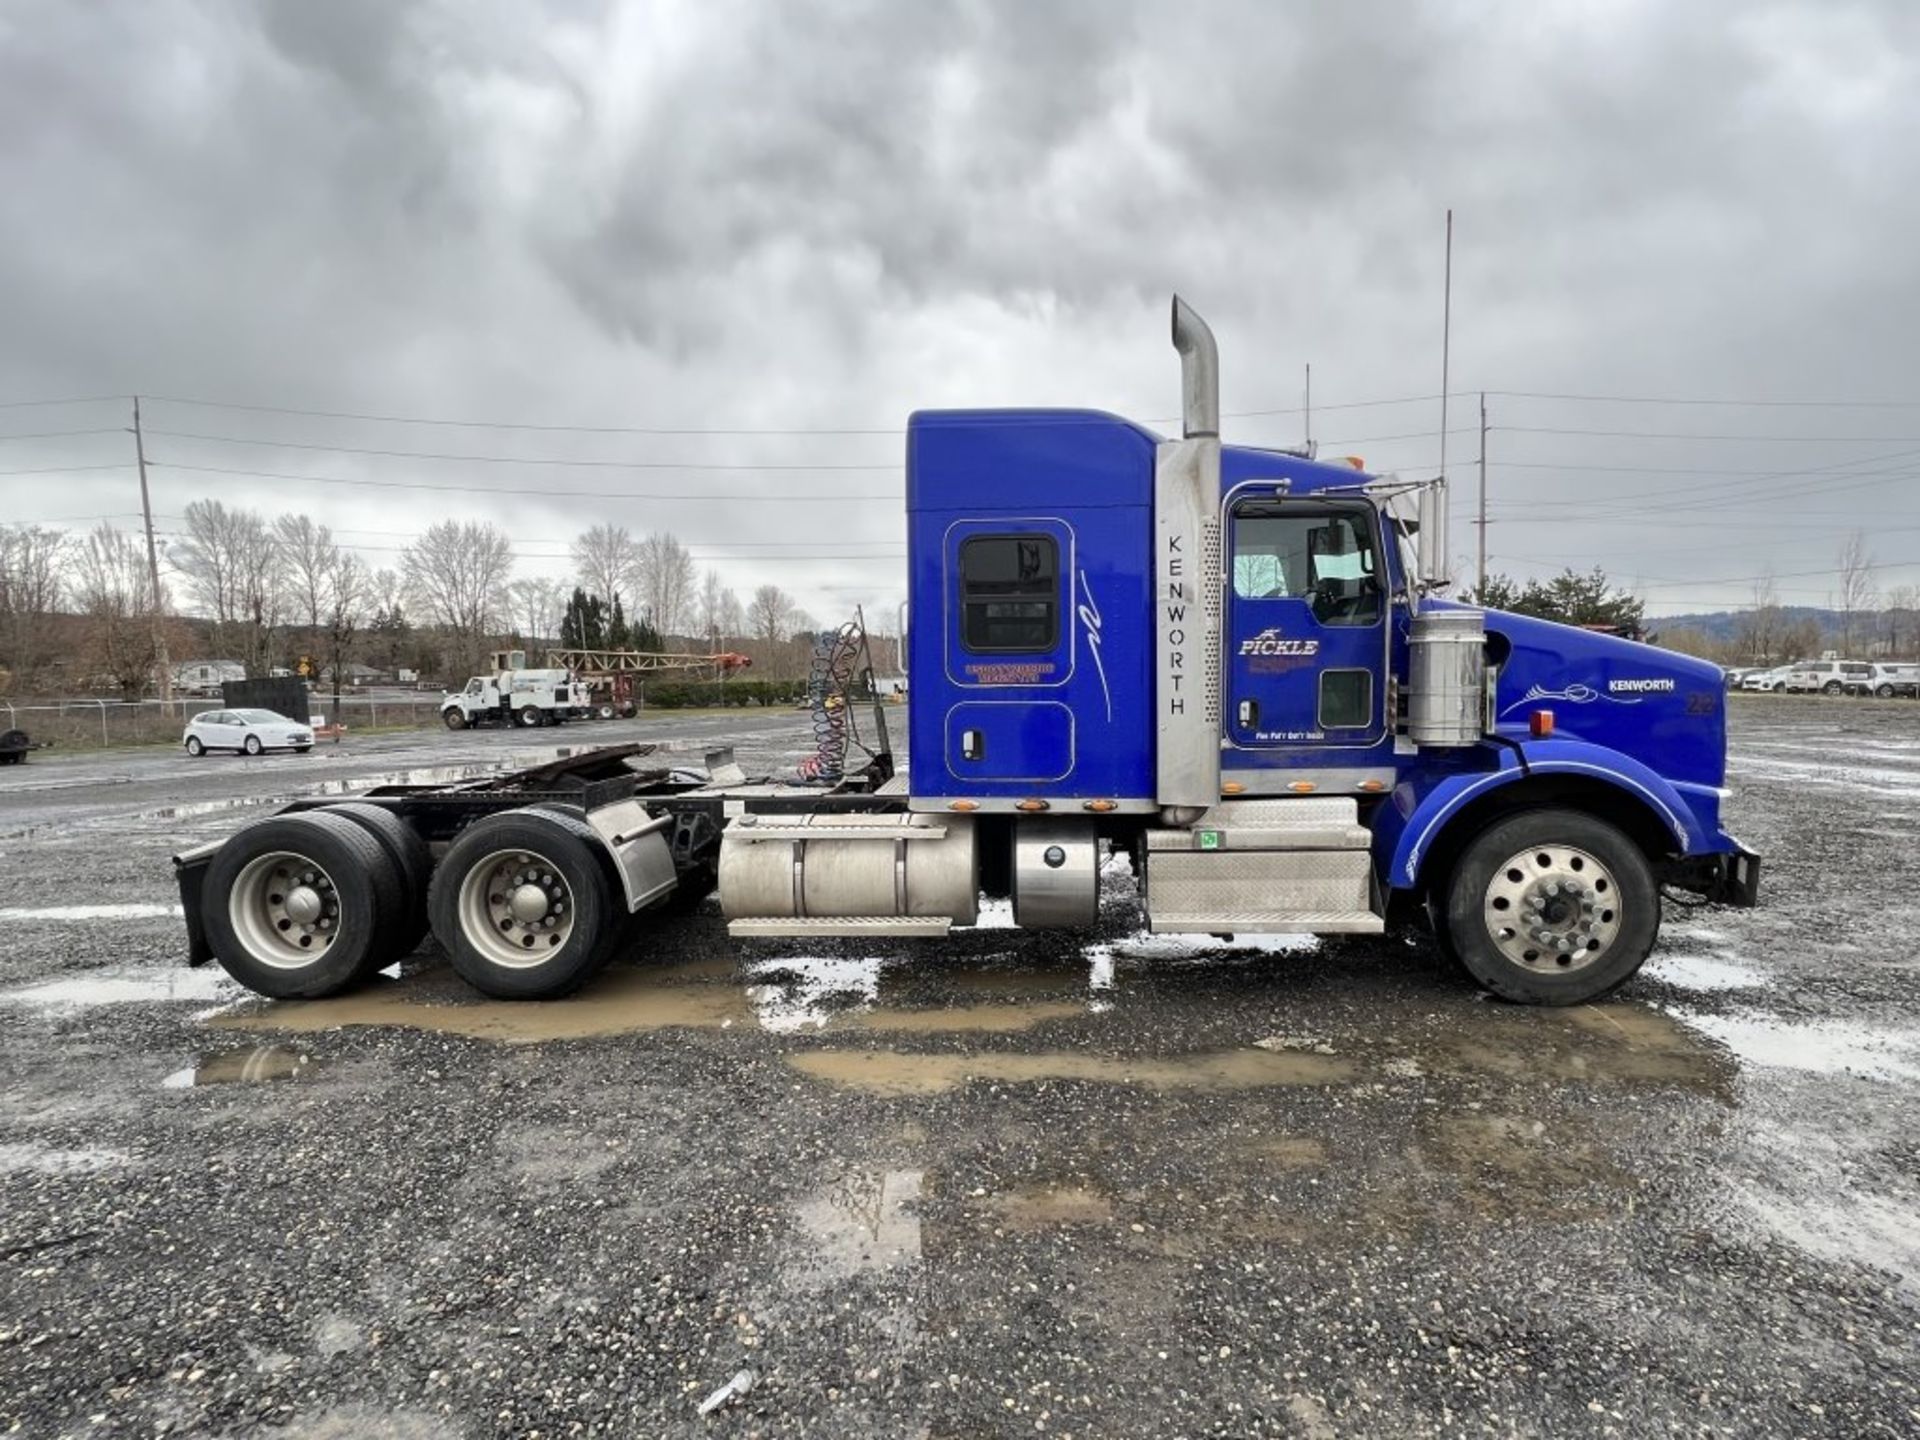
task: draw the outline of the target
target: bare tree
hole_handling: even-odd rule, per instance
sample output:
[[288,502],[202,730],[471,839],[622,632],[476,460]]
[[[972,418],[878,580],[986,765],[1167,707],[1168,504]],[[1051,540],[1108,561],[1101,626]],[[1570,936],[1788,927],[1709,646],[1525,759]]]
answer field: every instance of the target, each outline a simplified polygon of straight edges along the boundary
[[738,595],[730,588],[724,585],[716,571],[708,570],[704,575],[700,589],[697,610],[699,629],[704,642],[712,649],[718,649],[728,640],[741,634],[744,624],[743,611]]
[[1913,585],[1895,586],[1887,592],[1882,620],[1886,636],[1887,651],[1891,658],[1905,658],[1914,653],[1916,625],[1920,625],[1920,588]]
[[529,643],[557,637],[562,613],[567,601],[566,588],[560,582],[544,577],[533,577],[514,581],[508,587],[514,627],[521,637]]
[[745,634],[747,626],[745,609],[735,591],[728,587],[721,595],[718,613],[717,632],[723,642],[736,640]]
[[327,526],[317,524],[305,514],[280,515],[273,523],[274,538],[280,553],[285,588],[291,605],[311,632],[317,633],[322,623],[333,572],[339,563],[341,554]]
[[608,524],[596,524],[576,537],[571,547],[574,566],[579,582],[588,592],[599,596],[610,605],[616,596],[624,593],[630,600],[636,593],[636,574],[638,547],[627,528]]
[[676,537],[666,532],[653,532],[638,545],[637,590],[639,609],[663,638],[684,633],[694,618],[695,588],[695,568],[691,555]]
[[367,566],[356,555],[336,549],[323,575],[320,620],[324,628],[326,659],[331,675],[334,723],[339,724],[344,673],[353,638],[363,622],[373,593],[372,577]]
[[144,547],[105,522],[90,533],[78,553],[74,598],[86,620],[86,658],[92,673],[110,679],[127,699],[137,699],[153,678],[157,659],[151,582]]
[[0,526],[0,654],[17,680],[26,681],[36,673],[49,645],[49,621],[59,608],[62,596],[62,568],[69,557],[70,541],[64,532],[31,525]]
[[1839,606],[1842,616],[1842,654],[1851,654],[1853,649],[1854,616],[1872,609],[1876,591],[1872,576],[1874,560],[1867,548],[1863,532],[1856,530],[1848,538],[1838,554],[1838,570],[1840,581]]
[[188,538],[173,549],[173,558],[188,579],[189,591],[202,610],[213,617],[216,648],[227,649],[254,675],[268,668],[274,631],[280,621],[283,593],[280,554],[273,530],[256,511],[228,509],[217,500],[196,500],[186,510]]
[[777,585],[767,584],[757,588],[748,606],[747,620],[748,632],[754,639],[767,646],[776,646],[790,636],[789,620],[795,611],[793,600]]
[[431,620],[447,629],[452,643],[449,659],[457,669],[471,668],[478,661],[482,637],[491,633],[506,610],[506,589],[512,564],[511,546],[506,534],[490,523],[444,520],[430,527],[403,555],[402,566],[411,600]]
[[1754,582],[1751,607],[1737,618],[1735,636],[1742,658],[1755,663],[1764,663],[1792,658],[1779,653],[1783,620],[1772,575],[1767,573]]

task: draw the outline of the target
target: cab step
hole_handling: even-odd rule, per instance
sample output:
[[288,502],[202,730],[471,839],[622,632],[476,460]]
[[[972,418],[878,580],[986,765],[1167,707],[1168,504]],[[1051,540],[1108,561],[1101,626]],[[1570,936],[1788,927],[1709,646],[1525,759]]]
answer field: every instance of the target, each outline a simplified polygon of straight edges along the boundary
[[1368,830],[1358,822],[1357,805],[1350,796],[1227,802],[1214,806],[1190,828],[1148,832],[1143,856],[1147,928],[1154,933],[1382,933],[1385,924],[1377,901]]

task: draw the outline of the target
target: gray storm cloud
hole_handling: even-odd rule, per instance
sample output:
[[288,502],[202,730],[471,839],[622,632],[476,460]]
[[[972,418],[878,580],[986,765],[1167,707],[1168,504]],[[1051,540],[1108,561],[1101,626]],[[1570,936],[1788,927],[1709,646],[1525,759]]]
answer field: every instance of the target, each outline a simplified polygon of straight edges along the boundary
[[[0,15],[0,401],[129,393],[376,414],[659,428],[896,428],[916,405],[1085,403],[1165,418],[1176,392],[1162,309],[1176,287],[1205,309],[1223,338],[1229,411],[1295,407],[1306,361],[1325,403],[1430,395],[1438,388],[1441,213],[1457,211],[1455,388],[1670,398],[1911,399],[1920,287],[1909,252],[1920,209],[1920,21],[1904,3],[1735,5],[824,4],[462,5],[159,2],[135,7],[15,4]],[[159,509],[174,516],[196,495],[315,514],[388,563],[407,535],[450,513],[508,525],[527,573],[558,573],[566,537],[596,520],[672,530],[716,558],[736,544],[794,541],[776,576],[817,612],[898,597],[898,473],[620,470],[610,463],[897,465],[896,436],[626,436],[416,427],[197,407],[151,400]],[[1920,432],[1920,408],[1728,409],[1493,397],[1493,565],[1525,576],[1593,562],[1643,586],[1656,612],[1734,603],[1771,567],[1786,598],[1817,602],[1845,533],[1868,528],[1887,584],[1919,581],[1920,489],[1897,468],[1863,483],[1864,462]],[[1315,432],[1383,469],[1437,463],[1437,404],[1322,411]],[[0,476],[6,519],[128,512],[131,470]],[[0,471],[126,461],[123,435],[0,441]],[[0,436],[124,425],[117,404],[0,410]],[[1240,439],[1292,443],[1299,415],[1240,418]],[[1452,410],[1451,469],[1478,449],[1470,400]],[[730,584],[751,589],[773,563],[714,559]],[[345,479],[474,487],[472,492],[337,485]],[[600,468],[500,463],[510,458],[596,461]]]

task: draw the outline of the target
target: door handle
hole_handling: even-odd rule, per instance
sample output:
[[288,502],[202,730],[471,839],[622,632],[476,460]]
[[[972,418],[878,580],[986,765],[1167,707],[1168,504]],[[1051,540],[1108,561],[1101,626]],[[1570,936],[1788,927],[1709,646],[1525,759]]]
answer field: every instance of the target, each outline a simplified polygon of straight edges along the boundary
[[1249,699],[1239,701],[1237,709],[1237,717],[1240,728],[1247,730],[1256,730],[1258,725],[1258,706],[1256,701]]
[[962,732],[961,741],[961,749],[963,758],[970,761],[977,761],[984,758],[984,737],[982,731],[975,729],[967,729]]

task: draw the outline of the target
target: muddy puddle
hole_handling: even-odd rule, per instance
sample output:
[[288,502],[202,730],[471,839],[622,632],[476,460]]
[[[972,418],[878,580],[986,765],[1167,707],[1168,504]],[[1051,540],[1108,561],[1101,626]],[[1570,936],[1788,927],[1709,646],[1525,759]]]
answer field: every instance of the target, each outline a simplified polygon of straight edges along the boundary
[[1247,1049],[1148,1059],[1129,1059],[1074,1051],[1019,1053],[934,1054],[838,1049],[788,1055],[787,1062],[804,1075],[871,1094],[895,1096],[947,1093],[977,1079],[1012,1085],[1071,1079],[1162,1090],[1189,1089],[1232,1090],[1273,1086],[1324,1085],[1351,1080],[1360,1073],[1352,1062],[1332,1057]]
[[204,1057],[195,1065],[170,1073],[162,1082],[164,1089],[188,1089],[227,1085],[250,1085],[295,1079],[308,1072],[312,1065],[311,1057],[301,1052],[276,1046],[256,1046],[248,1048],[215,1053]]
[[742,972],[726,957],[658,969],[612,969],[576,996],[536,1004],[480,999],[442,970],[420,972],[329,999],[285,1002],[248,1001],[208,1020],[216,1028],[260,1031],[313,1032],[351,1026],[398,1027],[517,1044],[597,1038],[675,1028],[760,1030],[780,1034],[843,1029],[893,1034],[1014,1033],[1089,1013],[1085,1001],[1051,1000],[1015,993],[1005,999],[990,999],[992,981],[976,979],[960,1004],[892,1007],[879,1003],[886,963],[878,959],[787,957],[750,964]]

